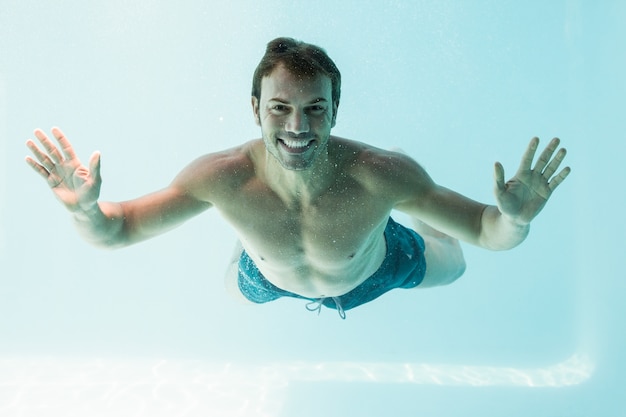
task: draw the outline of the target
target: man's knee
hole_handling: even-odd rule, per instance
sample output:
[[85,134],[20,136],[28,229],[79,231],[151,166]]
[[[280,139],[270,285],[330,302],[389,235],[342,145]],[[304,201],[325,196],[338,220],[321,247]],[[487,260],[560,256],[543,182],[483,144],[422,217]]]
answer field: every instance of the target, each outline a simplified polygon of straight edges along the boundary
[[461,259],[456,262],[454,270],[451,270],[449,280],[450,281],[445,284],[449,284],[455,281],[459,278],[465,273],[466,269],[466,264],[464,259],[461,255]]
[[455,240],[453,245],[451,245],[450,256],[451,260],[450,263],[451,271],[451,275],[452,281],[457,279],[464,274],[467,265],[464,257],[462,249],[458,240]]
[[419,286],[423,288],[450,284],[462,276],[466,269],[466,264],[460,244],[457,240],[447,237],[443,239],[439,238],[425,237],[425,250],[426,270],[424,280]]

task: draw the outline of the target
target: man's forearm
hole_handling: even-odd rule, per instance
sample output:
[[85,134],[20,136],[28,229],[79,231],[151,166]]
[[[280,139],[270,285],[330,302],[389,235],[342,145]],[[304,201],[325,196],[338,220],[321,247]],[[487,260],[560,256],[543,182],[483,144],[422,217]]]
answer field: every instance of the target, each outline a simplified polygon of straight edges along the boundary
[[530,228],[530,224],[521,224],[517,223],[503,215],[496,206],[486,206],[482,213],[481,224],[481,229],[479,245],[488,249],[495,250],[505,250],[513,248],[523,242],[528,235]]
[[88,210],[80,210],[73,213],[73,218],[76,226],[80,234],[85,240],[94,245],[101,247],[114,248],[126,245],[123,237],[124,221],[124,217],[123,210],[120,204],[116,203],[98,203]]

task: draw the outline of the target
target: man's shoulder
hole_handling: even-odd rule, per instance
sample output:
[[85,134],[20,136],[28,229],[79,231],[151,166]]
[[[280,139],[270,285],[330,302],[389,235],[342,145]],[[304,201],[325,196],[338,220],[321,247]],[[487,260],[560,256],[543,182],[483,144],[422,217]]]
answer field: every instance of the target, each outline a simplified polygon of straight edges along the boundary
[[386,150],[373,145],[357,141],[338,137],[333,137],[335,149],[341,154],[344,161],[348,167],[352,167],[361,175],[365,175],[369,174],[384,177],[401,175],[416,171],[415,174],[419,175],[423,171],[418,163],[412,158],[398,148],[393,148],[390,150]]
[[387,150],[361,142],[336,137],[336,146],[340,147],[348,157],[346,157],[346,169],[355,179],[372,192],[382,192],[386,194],[403,194],[408,191],[430,183],[431,179],[419,163],[402,151],[398,150]]
[[175,182],[187,189],[195,189],[199,194],[212,193],[222,191],[227,191],[236,187],[249,180],[255,175],[255,171],[253,157],[254,148],[258,145],[259,140],[254,140],[232,148],[203,155],[194,160],[182,170],[176,179]]
[[212,176],[221,174],[221,173],[229,175],[235,172],[239,172],[244,173],[253,169],[253,155],[255,147],[258,147],[260,140],[253,140],[232,148],[206,154],[198,158],[190,164],[199,173]]

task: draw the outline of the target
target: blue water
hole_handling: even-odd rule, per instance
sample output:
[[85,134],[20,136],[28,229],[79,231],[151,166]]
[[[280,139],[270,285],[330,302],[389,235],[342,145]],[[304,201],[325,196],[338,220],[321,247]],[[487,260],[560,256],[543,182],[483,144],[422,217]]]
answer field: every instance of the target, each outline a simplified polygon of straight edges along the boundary
[[[619,1],[456,1],[232,1],[219,6],[200,1],[78,1],[46,2],[3,0],[0,9],[0,416],[198,416],[381,416],[622,416],[626,337],[623,323],[625,287],[618,265],[624,233],[624,109],[626,61],[626,3]],[[120,251],[104,251],[85,245],[43,182],[24,164],[25,141],[36,127],[62,126],[84,160],[96,149],[102,152],[104,200],[125,200],[164,187],[191,159],[259,136],[249,105],[251,76],[268,40],[286,35],[324,46],[343,73],[343,92],[335,134],[387,148],[400,147],[419,161],[437,182],[481,201],[492,203],[492,165],[498,159],[511,176],[530,137],[562,137],[573,172],[534,223],[528,240],[510,252],[494,253],[465,245],[468,272],[452,286],[427,290],[396,291],[350,312],[345,322],[330,310],[311,315],[298,300],[283,300],[263,306],[240,306],[226,295],[222,278],[236,237],[215,211],[202,215],[163,237]]]

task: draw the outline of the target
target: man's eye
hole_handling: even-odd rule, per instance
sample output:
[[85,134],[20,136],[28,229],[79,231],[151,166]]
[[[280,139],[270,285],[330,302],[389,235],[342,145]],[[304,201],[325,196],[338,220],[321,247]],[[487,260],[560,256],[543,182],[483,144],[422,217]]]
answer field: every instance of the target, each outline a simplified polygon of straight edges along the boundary
[[280,112],[283,112],[287,110],[286,106],[278,104],[279,105],[276,105],[272,106],[272,110]]
[[314,114],[320,114],[324,112],[325,111],[325,107],[323,106],[313,106],[309,108],[309,111]]

